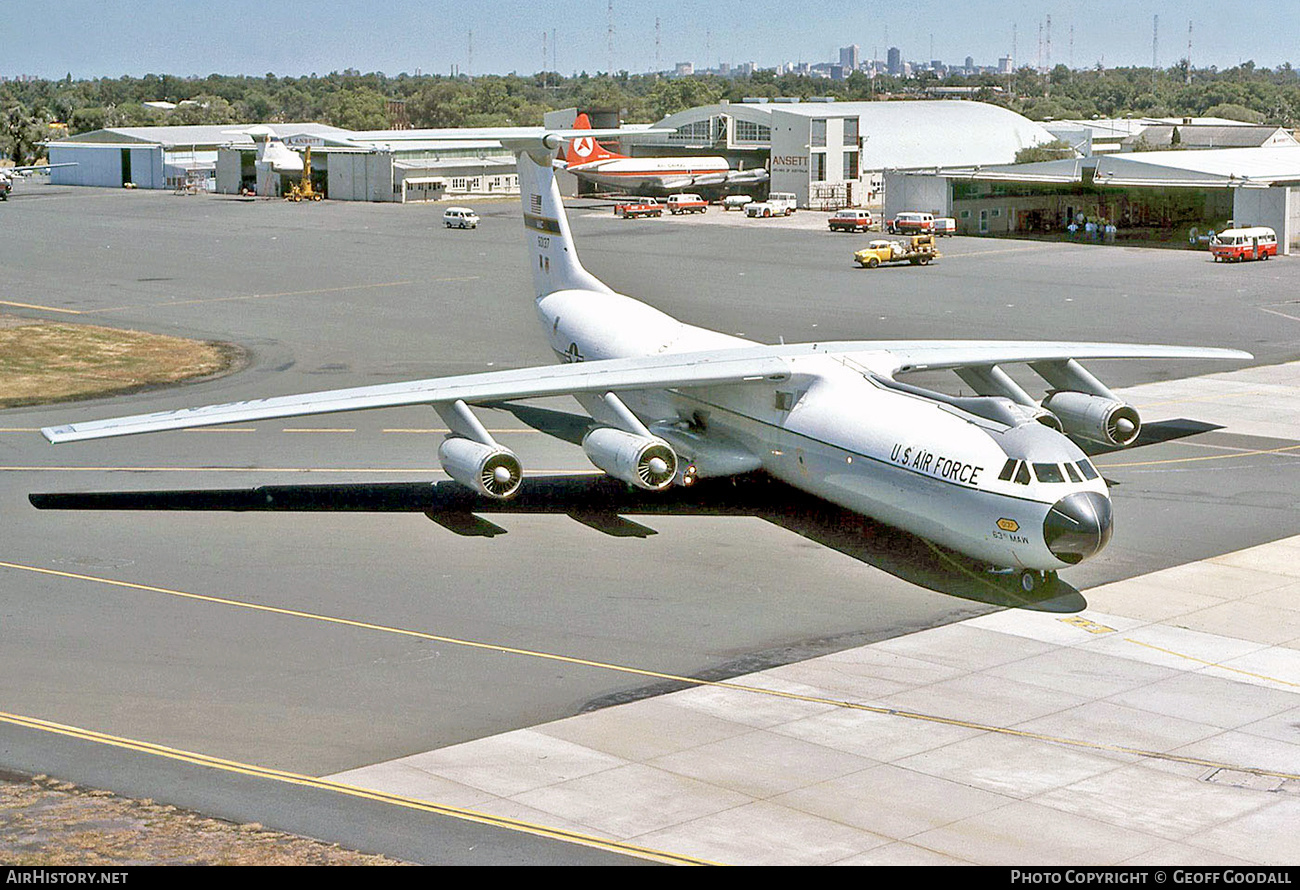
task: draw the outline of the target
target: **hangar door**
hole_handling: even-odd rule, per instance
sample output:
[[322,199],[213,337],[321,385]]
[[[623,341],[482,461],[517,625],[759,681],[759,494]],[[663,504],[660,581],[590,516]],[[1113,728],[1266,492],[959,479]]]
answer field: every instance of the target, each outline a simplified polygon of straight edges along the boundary
[[1233,221],[1236,226],[1267,226],[1273,228],[1277,234],[1282,252],[1289,254],[1297,244],[1300,234],[1295,225],[1295,197],[1292,189],[1287,187],[1243,188],[1234,189]]

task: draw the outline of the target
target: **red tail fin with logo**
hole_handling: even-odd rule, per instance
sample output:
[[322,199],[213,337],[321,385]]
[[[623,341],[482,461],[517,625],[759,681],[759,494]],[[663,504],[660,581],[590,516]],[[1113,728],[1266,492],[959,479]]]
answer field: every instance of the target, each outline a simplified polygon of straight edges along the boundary
[[[621,158],[626,156],[611,152],[603,147],[592,137],[579,137],[570,141],[566,149],[565,160],[568,165],[577,165],[599,160]],[[572,129],[577,130],[590,129],[591,125],[587,115],[583,113],[578,115],[574,122]]]

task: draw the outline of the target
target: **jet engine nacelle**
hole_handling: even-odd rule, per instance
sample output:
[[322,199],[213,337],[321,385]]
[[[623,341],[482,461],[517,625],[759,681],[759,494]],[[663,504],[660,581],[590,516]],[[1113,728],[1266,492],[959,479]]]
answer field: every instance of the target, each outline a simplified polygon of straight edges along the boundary
[[726,176],[726,182],[733,185],[762,183],[768,181],[769,175],[767,171],[760,168],[748,170],[734,170],[729,172]]
[[519,461],[514,453],[499,446],[484,444],[464,437],[449,437],[443,441],[438,450],[438,456],[442,467],[452,479],[479,493],[495,499],[508,499],[516,494],[522,481],[522,469]]
[[1127,446],[1136,440],[1141,430],[1141,422],[1137,411],[1131,406],[1119,401],[1075,391],[1058,391],[1050,395],[1042,401],[1042,407],[1058,417],[1066,433],[1111,446]]
[[718,186],[724,184],[727,180],[727,175],[724,173],[709,173],[696,176],[693,180],[692,185],[700,187],[705,187]]
[[672,484],[677,468],[677,456],[671,446],[661,438],[642,436],[607,427],[598,427],[583,437],[582,448],[593,464],[610,475],[639,488],[655,491],[666,489]]

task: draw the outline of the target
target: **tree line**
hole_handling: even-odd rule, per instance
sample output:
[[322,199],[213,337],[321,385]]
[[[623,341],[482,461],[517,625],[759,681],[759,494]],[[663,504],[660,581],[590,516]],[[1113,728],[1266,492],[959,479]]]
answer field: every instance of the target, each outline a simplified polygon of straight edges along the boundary
[[[706,75],[679,77],[628,73],[562,76],[554,72],[463,77],[347,72],[296,77],[211,75],[201,78],[151,74],[140,77],[8,81],[0,84],[1,150],[18,165],[41,156],[41,141],[109,127],[315,121],[353,130],[388,129],[390,100],[400,100],[409,123],[416,128],[540,125],[545,111],[569,107],[619,110],[627,122],[652,123],[673,112],[726,99],[737,103],[747,97],[833,97],[841,101],[919,98],[930,86],[976,86],[974,98],[1007,107],[1035,120],[1135,116],[1215,116],[1292,127],[1300,120],[1300,77],[1288,62],[1272,70],[1247,62],[1228,69],[1189,69],[1185,60],[1170,68],[1071,69],[1061,64],[1044,74],[1026,66],[1010,75],[938,76],[926,71],[910,77],[872,77],[856,71],[843,81],[763,70],[737,79]],[[143,103],[160,100],[177,104],[174,110],[161,110]]]

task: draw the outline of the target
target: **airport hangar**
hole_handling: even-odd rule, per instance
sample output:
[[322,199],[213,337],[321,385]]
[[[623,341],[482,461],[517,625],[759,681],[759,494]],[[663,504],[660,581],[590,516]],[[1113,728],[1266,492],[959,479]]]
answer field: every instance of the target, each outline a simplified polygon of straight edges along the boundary
[[[514,157],[494,137],[507,130],[395,130],[355,132],[317,123],[279,123],[268,125],[288,146],[312,149],[313,181],[330,199],[387,202],[434,200],[453,195],[518,194]],[[246,187],[263,196],[282,196],[301,175],[277,173],[256,164],[257,145],[246,131],[253,125],[208,125],[204,126],[108,128],[47,143],[52,164],[75,162],[76,166],[52,169],[52,184],[119,187],[129,182],[140,188],[171,189],[195,182],[200,189],[235,195]]]
[[[799,206],[827,209],[878,201],[884,170],[1011,163],[1020,149],[1053,141],[1055,137],[1042,126],[999,106],[967,101],[832,102],[762,99],[702,106],[671,115],[652,126],[674,133],[636,135],[645,126],[631,127],[622,149],[633,156],[720,154],[738,168],[768,167],[771,190],[795,193]],[[497,141],[512,128],[396,130],[354,132],[315,123],[269,124],[286,145],[312,148],[315,179],[330,199],[403,202],[455,195],[511,194],[518,190],[513,158]],[[111,128],[49,142],[51,163],[76,162],[78,166],[52,170],[52,183],[117,187],[129,181],[142,188],[173,188],[197,177],[210,190],[233,195],[246,186],[263,195],[285,194],[293,177],[256,173],[255,145],[242,125]],[[576,108],[547,114],[545,126],[566,127],[576,118]],[[594,125],[616,125],[596,115]]]
[[884,171],[1013,163],[1019,150],[1052,142],[1057,138],[1044,127],[1001,106],[971,101],[923,100],[848,102],[757,98],[697,107],[670,115],[654,125],[656,129],[671,128],[677,132],[638,139],[630,152],[635,155],[719,153],[738,167],[768,166],[771,191],[795,193],[799,207],[825,209],[872,204],[879,200]]
[[958,234],[1008,234],[1041,231],[1060,233],[1077,216],[1109,219],[1121,227],[1163,231],[1181,239],[1197,230],[1222,226],[1230,219],[1235,226],[1268,226],[1277,231],[1280,251],[1289,254],[1300,247],[1300,145],[1275,145],[1266,147],[1126,153],[1016,165],[889,173],[887,177],[885,216],[906,210],[924,211],[956,219]]

